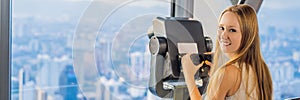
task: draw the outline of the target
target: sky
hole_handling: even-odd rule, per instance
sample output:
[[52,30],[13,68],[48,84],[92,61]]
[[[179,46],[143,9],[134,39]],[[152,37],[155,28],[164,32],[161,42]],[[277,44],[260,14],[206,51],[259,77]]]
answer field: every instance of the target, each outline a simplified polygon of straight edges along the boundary
[[300,1],[298,0],[264,0],[261,8],[258,14],[259,21],[261,21],[262,26],[273,26],[281,28],[292,28],[297,27],[295,28],[300,28],[300,24],[299,26],[300,20],[300,13],[298,13],[300,10]]
[[[157,6],[156,4],[164,5],[164,3],[167,3],[171,0],[140,0],[136,1],[132,0],[79,0],[13,0],[13,16],[18,17],[23,17],[34,16],[50,20],[55,19],[59,19],[60,17],[65,18],[74,18],[69,20],[75,20],[79,18],[85,11],[90,5],[92,3],[97,3],[101,4],[102,8],[106,8],[110,6],[114,6],[117,8],[123,5],[148,7]],[[300,23],[300,13],[298,13],[300,10],[300,0],[264,0],[261,8],[258,14],[259,20],[268,25],[287,27],[291,27],[295,26],[300,28],[300,25],[297,24]],[[97,11],[102,13],[101,9],[95,9]],[[219,0],[214,0],[217,2]],[[130,14],[130,10],[128,13]]]

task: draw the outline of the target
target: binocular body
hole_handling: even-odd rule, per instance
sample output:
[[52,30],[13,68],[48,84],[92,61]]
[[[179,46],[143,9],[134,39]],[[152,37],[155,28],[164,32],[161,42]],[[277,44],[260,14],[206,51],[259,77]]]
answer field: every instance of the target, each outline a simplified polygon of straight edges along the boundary
[[[176,81],[180,81],[184,82],[184,78],[181,63],[181,57],[188,53],[192,53],[191,58],[195,65],[205,60],[212,61],[212,56],[209,54],[205,54],[205,52],[210,52],[213,46],[212,41],[209,37],[204,37],[203,32],[202,26],[200,22],[196,20],[192,20],[187,18],[171,17],[158,17],[153,20],[153,33],[148,34],[150,40],[149,47],[151,54],[150,72],[149,89],[152,93],[160,97],[165,98],[171,98],[173,91],[164,87],[164,82]],[[195,78],[199,78],[204,79],[203,85],[206,85],[208,78],[208,72],[211,67],[205,65],[196,73]],[[204,88],[199,90],[202,94],[204,92]]]

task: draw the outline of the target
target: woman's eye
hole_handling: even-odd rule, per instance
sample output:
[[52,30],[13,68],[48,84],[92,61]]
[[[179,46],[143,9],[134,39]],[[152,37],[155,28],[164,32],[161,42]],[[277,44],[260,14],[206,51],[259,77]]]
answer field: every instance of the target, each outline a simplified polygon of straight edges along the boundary
[[219,30],[224,30],[224,27],[219,27]]
[[232,32],[236,32],[236,30],[235,29],[231,29],[228,31]]

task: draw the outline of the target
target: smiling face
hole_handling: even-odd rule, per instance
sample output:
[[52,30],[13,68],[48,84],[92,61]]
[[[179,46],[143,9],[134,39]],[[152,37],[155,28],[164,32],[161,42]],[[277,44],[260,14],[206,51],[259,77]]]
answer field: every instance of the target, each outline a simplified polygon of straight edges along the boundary
[[218,37],[221,50],[231,58],[236,53],[239,48],[241,43],[242,35],[239,23],[238,18],[234,13],[228,11],[223,14],[219,22]]

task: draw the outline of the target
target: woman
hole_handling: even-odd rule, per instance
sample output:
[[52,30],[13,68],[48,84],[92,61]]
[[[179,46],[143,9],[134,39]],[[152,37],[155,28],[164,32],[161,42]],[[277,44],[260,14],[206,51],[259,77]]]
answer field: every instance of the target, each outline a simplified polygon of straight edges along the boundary
[[[257,17],[255,12],[253,8],[247,5],[243,4],[241,5],[235,5],[228,8],[223,11],[219,19],[219,27],[217,36],[216,45],[214,56],[214,64],[209,63],[211,62],[206,61],[196,66],[192,62],[190,58],[190,54],[185,55],[182,59],[183,70],[189,93],[191,99],[194,100],[204,99],[213,100],[222,100],[227,99],[246,100],[250,99],[257,100],[271,100],[273,92],[271,76],[268,67],[264,61],[261,54],[260,49],[260,42],[259,38]],[[211,75],[209,83],[207,87],[206,94],[202,96],[201,95],[196,87],[194,76],[196,72],[204,63],[211,66],[210,76]]]

